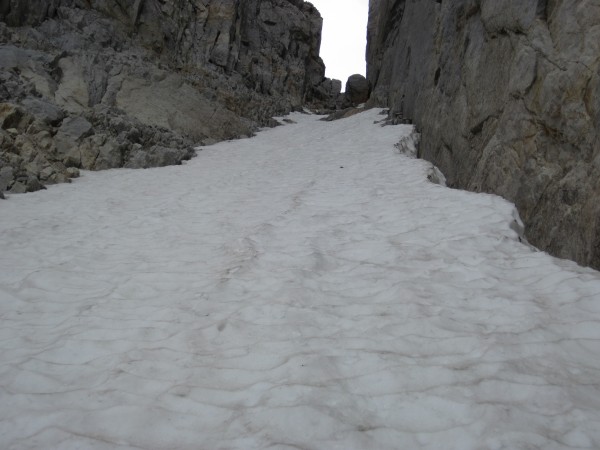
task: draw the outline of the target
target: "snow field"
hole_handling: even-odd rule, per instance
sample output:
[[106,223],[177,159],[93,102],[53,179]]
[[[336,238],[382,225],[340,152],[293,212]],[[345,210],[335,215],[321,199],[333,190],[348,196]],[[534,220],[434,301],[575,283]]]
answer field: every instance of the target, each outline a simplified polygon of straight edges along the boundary
[[412,131],[410,126],[380,127],[378,109],[337,122],[321,122],[315,116],[296,114],[290,117],[298,123],[263,131],[254,138],[208,146],[186,165],[148,170],[116,170],[86,174],[73,185],[53,186],[47,191],[10,198],[0,204],[0,437],[3,448],[288,449],[527,449],[600,448],[600,276],[597,272],[554,258],[520,243],[514,228],[514,207],[499,197],[453,190],[427,182],[430,164],[395,153],[394,144]]

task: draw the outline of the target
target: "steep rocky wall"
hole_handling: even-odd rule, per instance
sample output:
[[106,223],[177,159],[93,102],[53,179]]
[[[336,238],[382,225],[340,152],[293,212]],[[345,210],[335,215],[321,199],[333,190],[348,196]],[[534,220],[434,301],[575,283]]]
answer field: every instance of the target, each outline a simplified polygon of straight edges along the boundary
[[[192,156],[192,143],[206,143],[249,135],[258,127],[269,124],[271,117],[313,103],[318,106],[336,97],[324,75],[325,67],[319,56],[322,20],[318,12],[312,5],[301,0],[0,0],[0,124],[0,171],[0,192],[7,189],[13,192],[37,190],[42,184],[63,181],[76,172],[67,168],[100,169],[112,167],[144,167],[175,163]],[[75,117],[81,119],[74,132],[72,122]]]
[[525,224],[527,237],[533,244],[556,255],[600,269],[600,34],[600,0],[371,0],[368,33],[368,78],[374,87],[372,102],[390,106],[391,113],[414,121],[422,133],[420,155],[436,164],[445,174],[451,186],[499,194],[516,203]]

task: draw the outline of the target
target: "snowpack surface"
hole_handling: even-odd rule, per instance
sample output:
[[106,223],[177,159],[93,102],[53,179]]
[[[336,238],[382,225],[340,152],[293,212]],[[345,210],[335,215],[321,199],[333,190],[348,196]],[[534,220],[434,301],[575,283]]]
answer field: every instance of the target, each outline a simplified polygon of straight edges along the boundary
[[379,126],[379,111],[373,110],[337,122],[321,122],[315,115],[291,115],[297,123],[263,131],[254,138],[208,146],[186,165],[159,169],[88,172],[73,185],[59,185],[42,192],[12,197],[0,204],[0,447],[7,449],[41,448],[248,449],[526,449],[600,448],[600,273],[557,259],[518,242],[513,205],[496,196],[452,190],[429,182],[430,164],[397,153],[393,145],[411,132],[411,126]]

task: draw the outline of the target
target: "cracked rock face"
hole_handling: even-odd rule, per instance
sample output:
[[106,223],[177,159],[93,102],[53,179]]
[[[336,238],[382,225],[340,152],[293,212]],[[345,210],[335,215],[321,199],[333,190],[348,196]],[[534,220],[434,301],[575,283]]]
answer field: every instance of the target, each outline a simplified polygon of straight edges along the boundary
[[324,77],[325,66],[319,56],[322,20],[317,10],[309,3],[299,0],[140,0],[126,2],[108,2],[104,0],[0,0],[0,168],[6,168],[2,189],[11,192],[37,190],[45,184],[67,181],[77,168],[96,170],[115,167],[145,167],[178,163],[193,156],[193,145],[251,135],[258,127],[269,124],[271,116],[285,113],[311,103],[317,105],[336,97],[335,86]]
[[371,0],[368,35],[368,78],[373,87],[372,102],[390,106],[393,113],[413,120],[422,132],[420,155],[436,164],[445,173],[449,185],[476,191],[495,193],[515,202],[526,225],[527,237],[533,244],[558,256],[600,268],[600,74],[600,1],[566,0],[539,1],[511,0],[455,0],[451,1]]

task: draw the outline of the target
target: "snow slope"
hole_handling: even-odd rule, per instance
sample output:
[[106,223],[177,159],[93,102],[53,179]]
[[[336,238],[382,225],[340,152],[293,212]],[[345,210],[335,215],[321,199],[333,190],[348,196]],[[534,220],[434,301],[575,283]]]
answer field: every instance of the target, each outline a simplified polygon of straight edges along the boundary
[[396,153],[393,145],[410,132],[409,126],[378,126],[378,111],[371,111],[330,124],[308,115],[291,116],[297,123],[262,132],[257,137],[208,147],[185,166],[133,171],[128,169],[86,174],[73,185],[54,186],[47,191],[12,198],[0,203],[0,445],[3,449],[43,448],[246,449],[517,449],[600,448],[600,273],[540,253],[517,241],[511,204],[497,197],[448,189],[428,182],[429,164]]

